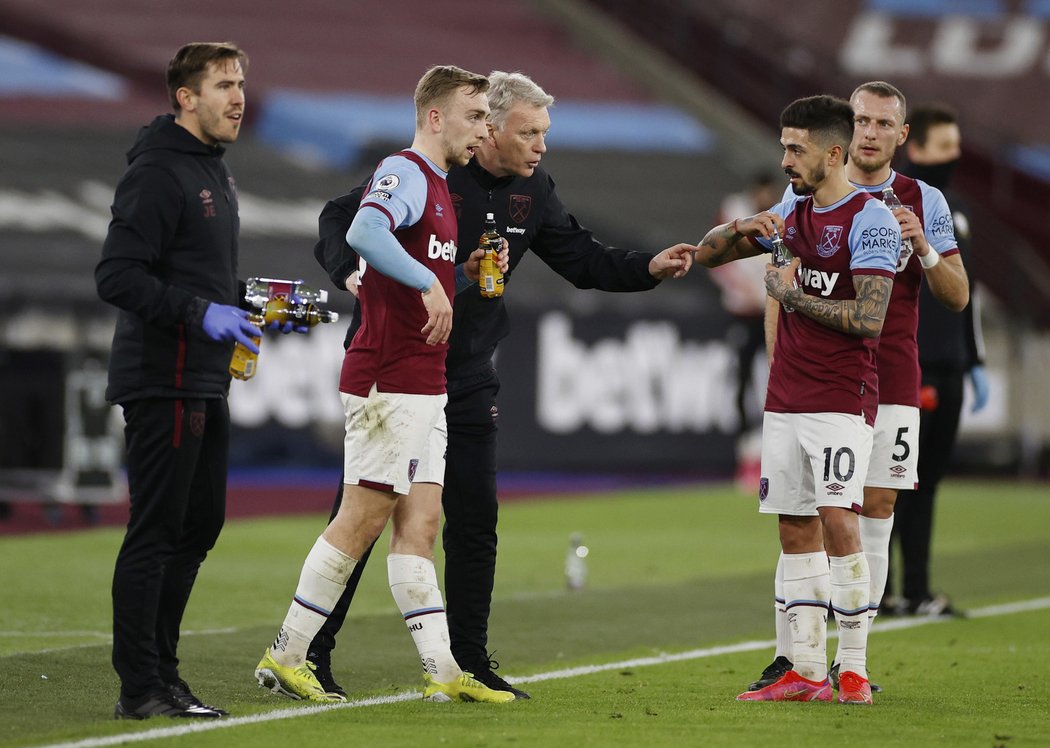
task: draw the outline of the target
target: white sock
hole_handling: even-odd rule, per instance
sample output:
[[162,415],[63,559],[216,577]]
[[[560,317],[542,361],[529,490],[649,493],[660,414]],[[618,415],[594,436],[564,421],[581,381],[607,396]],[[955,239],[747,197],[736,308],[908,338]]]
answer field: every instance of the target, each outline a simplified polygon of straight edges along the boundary
[[347,581],[357,562],[328,543],[323,537],[319,537],[305,560],[296,592],[278,636],[271,648],[271,654],[278,664],[288,667],[299,667],[305,661],[309,645],[325,621],[344,590]]
[[[870,577],[870,585],[869,606],[867,615],[869,632],[878,611],[885,589],[889,567],[890,539],[894,516],[887,518],[877,518],[859,517],[860,538],[869,569]],[[841,653],[837,651],[834,662],[841,664]],[[841,651],[841,639],[838,644]]]
[[841,672],[852,671],[866,679],[866,648],[868,629],[868,600],[870,593],[870,575],[865,554],[861,552],[842,557],[830,557],[831,604],[836,618],[839,632],[838,658]]
[[463,672],[451,654],[447,620],[433,562],[420,556],[390,553],[387,558],[389,584],[394,599],[402,614],[416,646],[425,672],[430,673],[436,681],[446,683],[456,680]]
[[775,614],[776,648],[775,658],[782,656],[792,661],[792,640],[791,629],[788,624],[784,588],[784,554],[780,553],[775,574],[774,588],[775,596],[774,604]]
[[787,619],[791,629],[793,662],[794,670],[803,677],[813,681],[824,681],[827,676],[827,656],[826,652],[828,604],[831,596],[828,560],[827,555],[822,551],[803,554],[783,554],[784,588]]
[[894,519],[892,514],[889,518],[870,518],[862,516],[859,519],[860,536],[863,549],[868,563],[870,575],[869,626],[876,616],[883,597],[888,577],[891,533]]

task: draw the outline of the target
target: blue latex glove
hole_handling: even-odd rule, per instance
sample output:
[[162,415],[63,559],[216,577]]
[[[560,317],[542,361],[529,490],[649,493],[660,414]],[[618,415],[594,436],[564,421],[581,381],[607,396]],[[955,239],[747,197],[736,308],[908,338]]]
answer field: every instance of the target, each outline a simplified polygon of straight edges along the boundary
[[279,332],[283,334],[287,334],[294,331],[295,333],[305,334],[309,332],[309,326],[300,325],[298,326],[291,321],[286,321],[283,325],[276,321],[269,323],[267,329]]
[[984,408],[988,403],[990,391],[990,386],[987,373],[983,365],[975,365],[968,371],[974,394],[974,400],[971,411],[975,413]]
[[218,341],[236,340],[254,353],[258,353],[259,349],[253,339],[261,337],[261,330],[253,324],[247,320],[248,312],[233,306],[211,303],[206,309],[203,320],[203,330],[212,339]]

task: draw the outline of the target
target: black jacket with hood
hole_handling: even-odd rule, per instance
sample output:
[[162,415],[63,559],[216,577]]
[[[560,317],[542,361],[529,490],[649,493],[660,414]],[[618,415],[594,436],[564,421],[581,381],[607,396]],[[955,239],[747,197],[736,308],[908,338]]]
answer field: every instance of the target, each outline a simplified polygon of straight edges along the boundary
[[203,317],[209,302],[238,306],[237,272],[239,219],[235,181],[222,158],[222,146],[208,146],[175,122],[172,115],[161,115],[141,129],[128,157],[129,167],[116,188],[111,221],[95,275],[99,297],[120,309],[111,349],[107,400],[117,403],[148,397],[177,398],[213,398],[226,396],[230,379],[228,368],[234,343],[212,341],[202,330]]

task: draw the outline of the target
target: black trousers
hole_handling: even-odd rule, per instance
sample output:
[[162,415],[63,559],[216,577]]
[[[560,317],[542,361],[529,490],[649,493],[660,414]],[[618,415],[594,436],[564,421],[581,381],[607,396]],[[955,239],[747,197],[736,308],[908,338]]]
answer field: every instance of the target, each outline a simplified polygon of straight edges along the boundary
[[[761,425],[761,410],[756,414],[749,413],[747,396],[753,379],[753,362],[759,352],[765,350],[764,319],[761,315],[754,317],[735,316],[726,339],[736,352],[737,362],[736,393],[736,405],[739,417],[739,433],[743,434],[755,427]],[[761,404],[763,398],[757,396],[756,401]]]
[[[958,430],[963,399],[964,373],[954,370],[939,370],[924,367],[922,375],[922,387],[933,387],[937,394],[937,405],[934,409],[920,411],[918,476],[918,489],[899,492],[895,506],[895,516],[891,539],[900,545],[902,568],[902,597],[915,603],[932,596],[929,580],[929,572],[933,525],[934,501],[938,485],[948,469]],[[893,579],[892,567],[887,578]],[[886,594],[890,594],[890,585],[888,581]]]
[[[497,394],[500,386],[495,371],[489,368],[473,376],[449,381],[446,414],[448,429],[445,478],[442,501],[445,518],[442,539],[445,556],[444,590],[453,656],[462,668],[469,671],[479,663],[487,663],[487,633],[496,563],[498,507],[496,477]],[[342,596],[312,644],[311,651],[332,651],[371,551],[372,547],[359,561]],[[341,480],[332,516],[337,513],[342,495]]]
[[177,649],[181,621],[200,565],[217,540],[224,521],[229,437],[229,411],[225,398],[203,400],[143,399],[123,404],[130,498],[130,516],[124,541],[117,556],[112,587],[114,630],[112,663],[121,680],[121,696],[131,699],[141,697],[179,679]]

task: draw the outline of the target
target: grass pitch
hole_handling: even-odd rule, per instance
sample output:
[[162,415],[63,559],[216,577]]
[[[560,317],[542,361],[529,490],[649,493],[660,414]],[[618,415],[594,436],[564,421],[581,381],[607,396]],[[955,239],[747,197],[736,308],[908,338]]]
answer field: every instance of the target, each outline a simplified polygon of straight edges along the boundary
[[[284,616],[303,558],[326,519],[320,515],[231,521],[202,570],[184,622],[182,673],[204,699],[229,709],[238,719],[192,734],[179,721],[116,722],[110,719],[119,684],[109,664],[109,582],[122,531],[104,528],[69,534],[2,538],[0,556],[5,604],[0,611],[0,746],[27,746],[74,742],[86,747],[139,739],[151,744],[222,746],[300,744],[515,746],[606,745],[760,745],[841,741],[854,745],[1036,746],[1050,744],[1050,608],[1036,604],[1030,611],[999,614],[989,606],[1050,597],[1050,504],[1045,486],[990,483],[948,483],[939,496],[933,577],[961,608],[986,611],[990,615],[896,630],[877,624],[869,645],[869,668],[886,690],[871,709],[823,704],[737,704],[732,698],[769,662],[771,650],[758,645],[718,654],[710,648],[769,640],[772,636],[771,589],[777,550],[775,519],[757,515],[753,500],[723,486],[699,486],[514,502],[501,508],[500,556],[489,642],[505,676],[527,680],[534,699],[508,705],[430,704],[397,698],[421,685],[414,648],[388,592],[381,558],[371,564],[334,655],[335,672],[355,702],[374,696],[378,702],[320,711],[256,688],[251,672]],[[590,549],[588,589],[577,594],[564,591],[563,566],[570,533],[581,532]],[[685,652],[691,658],[665,662],[662,655]]]

